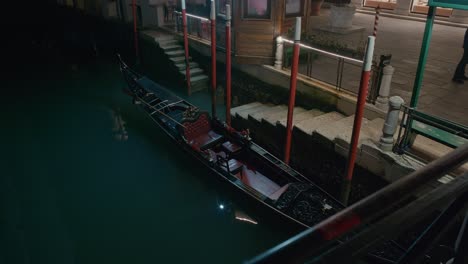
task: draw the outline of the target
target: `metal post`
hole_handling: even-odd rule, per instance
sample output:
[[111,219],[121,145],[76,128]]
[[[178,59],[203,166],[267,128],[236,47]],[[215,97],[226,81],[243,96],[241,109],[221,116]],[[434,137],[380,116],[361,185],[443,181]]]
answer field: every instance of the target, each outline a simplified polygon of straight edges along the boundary
[[211,60],[212,76],[211,80],[213,82],[211,83],[212,89],[212,117],[215,118],[216,116],[216,87],[217,83],[216,78],[216,68],[217,63],[216,56],[216,17],[215,4],[214,0],[211,0],[211,13],[210,17],[211,21]]
[[132,0],[132,8],[133,20],[134,38],[135,52],[136,60],[138,63],[139,57],[138,40],[137,23],[137,19],[136,4],[136,0]]
[[231,125],[231,117],[230,113],[231,105],[231,9],[229,4],[226,4],[226,122],[230,127]]
[[189,96],[191,94],[191,90],[190,71],[189,52],[188,39],[187,24],[186,7],[185,0],[181,0],[182,4],[182,16],[183,30],[184,42],[185,54],[186,72],[187,92]]
[[364,60],[362,73],[360,82],[360,86],[356,108],[353,129],[347,164],[346,169],[346,174],[343,179],[341,196],[343,204],[347,205],[351,188],[351,181],[353,176],[353,172],[356,159],[359,137],[364,110],[368,89],[371,71],[374,48],[375,40],[375,36],[369,36]]
[[[427,17],[425,30],[422,44],[420,54],[418,66],[414,84],[413,89],[410,105],[410,109],[416,109],[418,102],[423,79],[424,75],[424,71],[428,55],[430,42],[432,35],[432,31],[435,17],[436,7],[430,5]],[[405,136],[401,146],[408,146],[410,138],[408,135],[412,127],[413,119],[409,117],[407,124],[405,132]]]
[[389,101],[389,107],[384,125],[382,131],[383,133],[380,139],[379,148],[385,151],[391,151],[393,147],[394,141],[394,135],[398,126],[399,113],[402,105],[404,101],[401,97],[397,96],[392,96]]
[[410,105],[411,108],[416,108],[418,101],[422,84],[424,73],[424,71],[428,55],[429,47],[431,38],[435,15],[436,7],[432,6],[429,6],[429,11],[427,17],[425,30],[421,49],[420,54],[419,62],[418,66],[412,95]]
[[276,47],[275,60],[274,65],[275,69],[281,70],[282,69],[283,59],[284,42],[282,37],[280,36],[279,35],[276,39]]
[[298,65],[299,61],[300,46],[301,28],[301,17],[296,17],[295,35],[294,42],[293,56],[291,68],[290,87],[290,92],[289,99],[287,120],[286,135],[285,149],[284,154],[284,161],[287,165],[290,160],[290,153],[291,145],[293,113],[295,105],[296,88],[297,80]]

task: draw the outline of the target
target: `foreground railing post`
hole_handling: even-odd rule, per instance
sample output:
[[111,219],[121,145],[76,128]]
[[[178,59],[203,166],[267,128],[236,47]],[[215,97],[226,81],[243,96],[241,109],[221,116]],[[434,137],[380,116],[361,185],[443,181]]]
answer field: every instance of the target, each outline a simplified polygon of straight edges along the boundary
[[230,113],[231,105],[231,9],[229,4],[226,4],[226,122],[230,127],[231,125],[231,117]]
[[216,12],[216,8],[214,0],[211,0],[211,16],[210,14],[211,22],[211,114],[215,119],[216,115]]
[[187,22],[186,7],[185,0],[181,0],[182,2],[182,18],[183,30],[184,42],[185,54],[186,72],[187,92],[189,96],[191,93],[191,89],[190,72],[189,51],[188,41]]
[[351,190],[351,183],[356,159],[359,137],[366,99],[368,93],[368,89],[371,71],[374,48],[375,38],[374,36],[369,36],[365,55],[362,73],[361,75],[360,86],[356,108],[353,128],[352,135],[348,157],[346,169],[346,174],[343,179],[341,196],[341,200],[344,205],[348,204],[349,195]]
[[279,35],[276,39],[276,47],[275,60],[274,67],[279,70],[281,70],[283,65],[284,43],[283,38],[280,36]]
[[284,155],[284,161],[287,165],[290,160],[291,143],[292,133],[293,113],[295,105],[296,88],[297,80],[298,65],[299,61],[300,46],[301,28],[301,17],[296,17],[295,35],[294,42],[293,57],[291,69],[290,86],[290,91],[288,109],[286,132],[286,137]]
[[132,0],[132,6],[133,24],[134,37],[135,53],[137,64],[139,61],[139,56],[138,41],[137,22],[136,2],[136,1],[137,0]]
[[345,234],[359,227],[383,217],[394,206],[409,198],[416,190],[429,182],[437,179],[468,161],[468,144],[465,144],[444,156],[428,164],[424,167],[400,179],[350,206],[312,227],[307,229],[291,238],[265,252],[246,262],[246,264],[273,263],[303,263],[312,257],[314,257],[318,250],[328,243],[334,241]]
[[390,97],[389,104],[387,115],[382,131],[383,133],[380,139],[379,146],[383,151],[390,151],[393,149],[394,139],[394,135],[398,127],[399,115],[401,107],[404,101],[401,97],[397,96]]

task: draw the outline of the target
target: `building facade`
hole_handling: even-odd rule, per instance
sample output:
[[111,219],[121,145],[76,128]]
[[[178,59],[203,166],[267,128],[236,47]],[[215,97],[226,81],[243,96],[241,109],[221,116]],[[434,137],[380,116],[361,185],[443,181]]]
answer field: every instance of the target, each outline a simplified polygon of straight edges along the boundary
[[[374,8],[380,6],[382,10],[400,15],[414,16],[423,15],[427,14],[428,10],[428,0],[352,0],[352,3],[359,8]],[[449,21],[450,22],[468,24],[468,11],[458,10],[453,9],[449,8],[437,8],[436,15],[436,19],[441,20]]]

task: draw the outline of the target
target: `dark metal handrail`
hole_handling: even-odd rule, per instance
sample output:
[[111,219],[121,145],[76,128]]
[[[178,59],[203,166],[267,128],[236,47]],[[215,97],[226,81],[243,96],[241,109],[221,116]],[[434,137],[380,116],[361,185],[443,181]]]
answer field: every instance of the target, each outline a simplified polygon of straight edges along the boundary
[[430,163],[426,166],[393,183],[345,209],[316,225],[291,238],[267,251],[248,261],[249,264],[258,263],[302,263],[314,256],[314,253],[324,245],[329,244],[345,234],[355,229],[380,217],[387,209],[408,198],[419,187],[446,174],[464,163],[468,160],[468,144],[466,144]]

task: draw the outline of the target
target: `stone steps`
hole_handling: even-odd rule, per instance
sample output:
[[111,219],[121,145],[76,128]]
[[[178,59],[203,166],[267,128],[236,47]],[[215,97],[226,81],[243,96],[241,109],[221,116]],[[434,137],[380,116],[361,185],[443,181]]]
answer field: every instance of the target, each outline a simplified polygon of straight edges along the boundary
[[[192,68],[194,69],[190,69],[190,74],[191,78],[192,78],[198,75],[201,75],[205,72],[202,69],[198,68]],[[186,76],[186,72],[187,71],[183,70],[179,72],[181,73],[181,74],[185,76]]]
[[206,90],[209,85],[209,78],[207,75],[201,74],[203,75],[198,75],[193,77],[192,79],[192,76],[190,80],[191,84],[191,93],[196,92],[204,90]]
[[179,45],[173,44],[175,45],[159,46],[165,51],[181,50],[183,50],[183,47]]
[[[264,122],[272,126],[276,126],[277,122],[278,122],[281,120],[287,120],[287,116],[288,112],[286,108],[286,111],[283,111],[272,114],[263,118],[262,122]],[[293,112],[293,116],[295,116],[302,113],[308,111],[301,107],[295,107]]]
[[[154,40],[166,55],[168,59],[168,62],[171,66],[181,77],[181,79],[186,79],[186,70],[185,51],[183,47],[177,39],[172,35],[166,34],[159,32],[155,33],[155,32],[148,31],[147,35]],[[189,57],[190,75],[191,88],[191,92],[195,92],[205,90],[209,87],[209,78],[199,66],[198,63],[192,61],[192,57]],[[147,34],[144,31],[143,34]]]
[[248,115],[248,119],[251,121],[259,123],[261,122],[263,118],[268,118],[269,115],[276,114],[276,113],[281,112],[287,111],[287,106],[281,105],[277,105],[279,106],[274,106],[268,107],[259,111],[254,112]]
[[[184,71],[186,69],[186,65],[185,60],[184,62],[175,64],[175,65],[179,71]],[[189,62],[190,69],[194,68],[198,68],[199,67],[198,63],[194,62]]]
[[172,58],[173,57],[177,57],[184,56],[185,58],[185,51],[181,49],[177,49],[179,50],[166,51],[165,53],[168,57]]
[[[322,111],[315,109],[313,109],[308,111],[297,114],[297,112],[294,112],[293,121],[293,125],[295,125],[301,122],[302,121],[313,118],[313,117],[318,116],[324,114]],[[286,128],[287,122],[287,117],[285,117],[283,118],[278,120],[276,124],[277,126]]]
[[[240,129],[244,129],[248,128],[251,129],[250,124],[248,117],[251,113],[255,113],[257,111],[261,111],[269,108],[273,106],[270,104],[264,104],[256,102],[246,105],[245,107],[243,106],[239,107],[239,109],[235,109],[233,112],[231,109],[231,115],[232,121],[235,126]],[[234,111],[235,115],[232,114]]]
[[235,118],[237,113],[240,111],[242,111],[256,106],[263,105],[259,102],[252,102],[252,103],[241,105],[230,109],[231,118]]
[[325,113],[321,115],[315,116],[310,119],[307,119],[300,122],[295,125],[294,128],[303,133],[311,136],[316,129],[344,118],[344,115],[341,114],[336,112],[328,112],[330,113]]
[[272,107],[272,105],[270,104],[259,104],[249,108],[238,111],[237,110],[236,117],[239,117],[243,119],[248,119],[248,116],[254,113],[263,111]]

